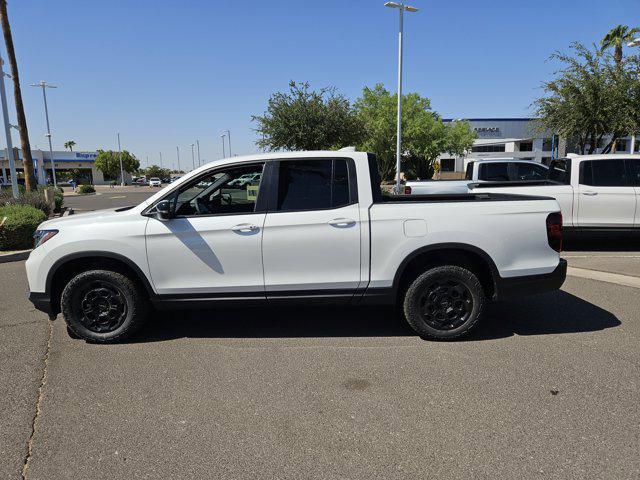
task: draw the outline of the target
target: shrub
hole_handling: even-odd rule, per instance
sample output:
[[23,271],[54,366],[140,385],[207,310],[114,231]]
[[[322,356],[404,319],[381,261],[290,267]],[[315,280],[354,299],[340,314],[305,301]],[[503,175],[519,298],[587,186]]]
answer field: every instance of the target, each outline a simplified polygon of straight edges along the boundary
[[80,185],[78,189],[78,193],[80,194],[84,194],[95,193],[95,188],[91,185]]
[[0,228],[0,250],[25,249],[33,247],[33,235],[39,224],[46,220],[46,216],[44,212],[30,205],[7,205],[0,208],[0,223],[6,216],[6,219]]
[[3,191],[0,195],[0,206],[10,206],[14,205],[31,206],[40,210],[48,217],[51,213],[50,205],[45,200],[44,195],[41,191],[29,192],[22,192],[18,198],[14,198],[11,193],[11,191]]

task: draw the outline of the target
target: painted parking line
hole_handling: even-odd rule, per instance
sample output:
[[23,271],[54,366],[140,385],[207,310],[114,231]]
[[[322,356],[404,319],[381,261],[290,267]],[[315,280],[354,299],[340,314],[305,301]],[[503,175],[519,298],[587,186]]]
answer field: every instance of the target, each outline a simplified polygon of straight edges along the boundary
[[119,196],[114,196],[108,197],[111,199],[115,199],[126,198],[126,195],[117,195]]
[[640,277],[619,274],[574,267],[567,267],[567,275],[570,276],[590,279],[620,285],[637,288],[640,288]]
[[614,255],[616,254],[609,255],[603,254],[605,255],[562,255],[563,258],[640,258],[640,255]]

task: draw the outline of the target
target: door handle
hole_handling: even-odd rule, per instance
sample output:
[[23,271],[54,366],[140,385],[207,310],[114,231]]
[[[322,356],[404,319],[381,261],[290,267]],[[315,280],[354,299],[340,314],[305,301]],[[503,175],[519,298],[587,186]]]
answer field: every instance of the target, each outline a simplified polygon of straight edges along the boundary
[[249,224],[240,224],[231,228],[233,232],[242,233],[251,233],[255,232],[260,229],[257,226]]
[[584,195],[589,196],[593,196],[598,195],[598,192],[592,191],[584,191],[586,192],[581,192],[583,196]]
[[328,221],[329,225],[339,228],[345,228],[353,226],[356,224],[355,220],[346,218],[338,218]]

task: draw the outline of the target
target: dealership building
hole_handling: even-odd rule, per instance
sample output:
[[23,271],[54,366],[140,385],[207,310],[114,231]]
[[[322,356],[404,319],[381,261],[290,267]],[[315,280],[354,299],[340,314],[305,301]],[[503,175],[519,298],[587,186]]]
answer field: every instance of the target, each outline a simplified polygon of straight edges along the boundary
[[[565,140],[548,132],[542,132],[537,129],[534,118],[472,118],[467,120],[477,135],[471,150],[461,157],[455,157],[445,152],[438,157],[442,172],[465,172],[468,161],[496,158],[514,158],[526,160],[531,160],[547,164],[554,158],[565,156],[568,152]],[[630,152],[631,146],[631,137],[618,140],[616,147],[616,153]],[[444,122],[455,122],[457,119],[444,119]],[[640,140],[635,145],[636,153],[640,145]],[[596,153],[600,153],[601,149],[596,149]]]
[[[79,183],[86,183],[96,185],[107,184],[112,180],[120,180],[115,178],[105,178],[102,172],[95,167],[95,160],[98,152],[53,151],[53,157],[56,173],[56,180],[60,183],[65,183],[72,179]],[[37,149],[31,151],[36,178],[39,184],[53,183],[52,166],[50,152]],[[0,166],[2,170],[0,178],[10,180],[10,173],[6,147],[0,154]],[[22,150],[18,148],[14,148],[15,165],[18,178],[23,178]],[[131,183],[131,176],[125,171],[125,182]]]

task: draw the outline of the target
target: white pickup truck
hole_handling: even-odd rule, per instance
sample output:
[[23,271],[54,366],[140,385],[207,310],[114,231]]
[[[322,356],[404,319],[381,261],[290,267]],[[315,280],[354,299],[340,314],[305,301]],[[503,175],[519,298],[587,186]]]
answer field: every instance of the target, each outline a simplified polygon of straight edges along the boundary
[[[562,220],[556,200],[542,197],[487,194],[416,196],[382,196],[375,157],[365,152],[282,152],[230,158],[204,165],[166,187],[140,205],[66,217],[43,222],[36,233],[35,247],[26,263],[31,302],[54,318],[62,311],[71,333],[96,342],[112,342],[125,338],[142,325],[153,306],[159,309],[197,307],[237,303],[242,305],[324,301],[358,304],[402,304],[408,322],[420,336],[448,339],[463,335],[477,324],[486,300],[558,289],[565,279],[566,262],[559,257],[562,240]],[[234,180],[259,173],[261,179],[240,185]]]
[[521,182],[502,182],[469,184],[470,192],[478,193],[499,192],[513,194],[541,195],[555,198],[561,207],[565,226],[571,233],[580,233],[610,235],[614,233],[640,234],[640,155],[622,154],[571,156],[567,158],[555,160],[551,163],[548,179],[543,181]]
[[407,181],[403,193],[416,195],[450,193],[468,193],[468,183],[491,182],[520,181],[542,180],[548,177],[548,167],[540,163],[534,161],[509,158],[473,161],[468,161],[464,180],[437,180]]

